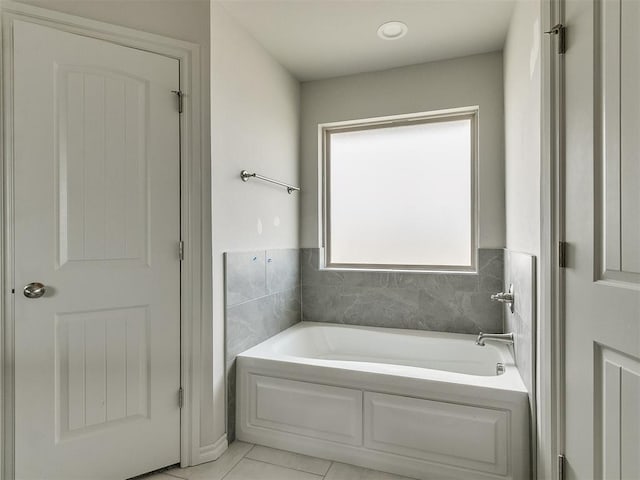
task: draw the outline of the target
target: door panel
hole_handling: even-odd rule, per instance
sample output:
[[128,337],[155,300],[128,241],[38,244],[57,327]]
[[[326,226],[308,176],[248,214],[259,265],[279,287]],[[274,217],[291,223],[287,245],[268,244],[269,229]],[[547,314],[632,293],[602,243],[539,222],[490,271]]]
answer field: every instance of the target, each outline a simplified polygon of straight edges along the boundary
[[640,45],[640,2],[627,0],[620,2],[620,17],[618,30],[620,39],[620,92],[620,141],[621,145],[620,166],[620,188],[621,192],[620,205],[621,227],[621,270],[633,274],[628,280],[640,285],[640,143],[640,137],[637,130],[640,125]]
[[601,79],[601,85],[596,93],[596,157],[596,208],[602,208],[603,222],[596,225],[601,250],[595,253],[604,260],[598,269],[598,279],[620,281],[640,286],[640,181],[640,138],[637,133],[640,122],[640,35],[637,26],[640,21],[640,3],[635,1],[607,0],[594,6],[594,13],[600,29],[599,38],[596,38],[596,53],[602,57],[595,65],[595,80]]
[[59,150],[58,180],[60,266],[69,261],[106,260],[138,260],[148,264],[148,187],[145,140],[148,136],[147,111],[148,84],[140,79],[111,71],[77,67],[57,66],[56,71],[56,88],[55,106],[58,125],[57,139],[59,143]]
[[149,333],[148,310],[145,306],[87,312],[78,312],[56,316],[56,392],[56,402],[59,406],[57,421],[59,438],[69,438],[111,422],[148,418],[150,394],[149,389],[149,347],[147,339]]
[[602,478],[609,479],[635,479],[640,478],[640,457],[637,452],[640,444],[640,362],[618,352],[605,348],[598,348],[596,355],[597,360],[596,367],[596,398],[600,399],[597,415],[602,421],[601,441],[602,451]]
[[[177,394],[180,383],[180,265],[176,247],[180,238],[179,116],[172,90],[179,90],[179,66],[177,60],[18,20],[14,24],[14,89],[15,307],[16,475],[17,479],[112,479],[126,478],[179,462],[180,415]],[[47,292],[42,298],[27,299],[21,288],[32,281],[46,284]]]
[[638,394],[640,355],[640,199],[640,157],[637,133],[640,129],[640,86],[637,81],[640,74],[640,37],[637,30],[638,6],[636,1],[606,0],[571,0],[565,2],[569,40],[565,57],[566,159],[565,201],[566,239],[570,246],[568,267],[565,271],[565,366],[564,445],[567,464],[567,479],[638,479],[638,432],[640,428],[640,411]]

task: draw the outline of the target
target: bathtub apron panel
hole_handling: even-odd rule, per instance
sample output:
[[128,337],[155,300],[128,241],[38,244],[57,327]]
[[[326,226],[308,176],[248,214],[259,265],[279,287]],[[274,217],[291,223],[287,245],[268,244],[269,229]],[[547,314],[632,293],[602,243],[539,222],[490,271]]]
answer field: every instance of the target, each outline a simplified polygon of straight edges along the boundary
[[[474,336],[365,327],[344,326],[303,322],[242,353],[237,359],[237,436],[240,440],[425,480],[530,480],[528,395],[514,364],[512,352],[504,345],[476,347]],[[497,374],[496,363],[502,364],[504,373]]]

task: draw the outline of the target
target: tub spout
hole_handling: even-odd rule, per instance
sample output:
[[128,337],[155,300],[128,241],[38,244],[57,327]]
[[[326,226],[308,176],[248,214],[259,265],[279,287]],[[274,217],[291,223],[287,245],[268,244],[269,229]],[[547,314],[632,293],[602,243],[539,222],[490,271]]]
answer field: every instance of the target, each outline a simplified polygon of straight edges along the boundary
[[514,342],[514,333],[494,334],[486,334],[481,332],[478,336],[476,341],[476,345],[481,346],[485,346],[485,340],[493,340],[503,342],[512,345]]

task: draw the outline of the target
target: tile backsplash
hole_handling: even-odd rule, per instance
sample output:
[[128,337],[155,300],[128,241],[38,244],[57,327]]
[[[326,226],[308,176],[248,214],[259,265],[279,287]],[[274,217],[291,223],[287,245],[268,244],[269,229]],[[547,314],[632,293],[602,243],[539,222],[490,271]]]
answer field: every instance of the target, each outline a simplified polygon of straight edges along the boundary
[[506,292],[512,284],[514,291],[514,314],[505,308],[505,331],[514,333],[515,341],[514,347],[516,363],[522,379],[529,393],[531,406],[535,399],[535,336],[536,326],[535,322],[536,316],[536,256],[505,250],[505,276],[504,287]]
[[299,249],[281,249],[246,252],[225,252],[225,330],[227,389],[228,437],[230,443],[235,437],[235,358],[241,352],[252,347],[300,321],[301,315]]
[[332,322],[336,323],[463,333],[495,333],[503,331],[503,314],[501,305],[489,300],[492,294],[503,290],[503,249],[479,249],[478,274],[319,270],[320,248],[301,250],[302,286],[302,320],[307,321]]

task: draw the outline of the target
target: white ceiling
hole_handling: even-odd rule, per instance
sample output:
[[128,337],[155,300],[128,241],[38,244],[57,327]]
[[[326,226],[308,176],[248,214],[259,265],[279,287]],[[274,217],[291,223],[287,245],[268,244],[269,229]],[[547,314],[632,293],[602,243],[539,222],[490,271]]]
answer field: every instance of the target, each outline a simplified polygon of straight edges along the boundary
[[[220,4],[286,68],[301,81],[305,81],[384,69],[501,50],[505,40],[514,0],[246,0],[213,0]],[[409,30],[405,37],[392,41],[384,41],[377,36],[377,29],[383,22],[398,20],[408,24]]]

